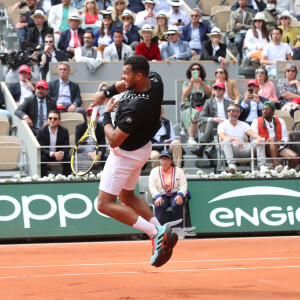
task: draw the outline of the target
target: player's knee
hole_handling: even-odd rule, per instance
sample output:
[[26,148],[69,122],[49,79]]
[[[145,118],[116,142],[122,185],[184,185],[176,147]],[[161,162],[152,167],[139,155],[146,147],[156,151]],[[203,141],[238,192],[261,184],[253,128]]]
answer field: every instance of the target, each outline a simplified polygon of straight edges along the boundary
[[97,208],[99,212],[104,213],[105,213],[106,207],[105,203],[101,197],[99,195],[98,199]]

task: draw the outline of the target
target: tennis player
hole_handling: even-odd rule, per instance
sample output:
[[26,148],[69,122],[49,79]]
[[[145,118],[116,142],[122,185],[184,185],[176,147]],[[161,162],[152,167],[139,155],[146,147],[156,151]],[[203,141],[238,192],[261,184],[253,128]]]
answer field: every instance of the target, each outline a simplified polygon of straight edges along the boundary
[[[142,168],[149,158],[152,150],[151,140],[160,127],[160,116],[163,99],[163,83],[161,77],[155,72],[149,73],[149,64],[145,56],[132,56],[124,61],[122,80],[117,82],[109,88],[94,95],[92,106],[101,105],[108,98],[112,98],[107,102],[103,117],[103,124],[105,133],[111,148],[110,153],[101,176],[98,201],[98,210],[103,213],[119,221],[142,231],[148,235],[152,241],[152,248],[151,264],[156,267],[160,267],[169,260],[178,239],[177,233],[173,232],[171,226],[161,226],[146,202],[134,193]],[[118,109],[115,119],[115,128],[112,124],[111,113],[118,104]],[[113,96],[125,92],[119,102],[115,104]],[[122,204],[115,202],[118,196]]]

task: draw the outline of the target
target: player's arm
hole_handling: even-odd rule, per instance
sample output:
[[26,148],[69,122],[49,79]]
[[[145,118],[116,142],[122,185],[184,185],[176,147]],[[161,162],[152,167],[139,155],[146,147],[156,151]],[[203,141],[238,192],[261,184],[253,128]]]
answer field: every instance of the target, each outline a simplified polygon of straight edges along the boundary
[[97,92],[93,95],[92,102],[92,107],[99,105],[102,105],[107,98],[110,98],[118,94],[122,93],[126,91],[126,82],[123,80],[117,82],[107,89],[105,91],[101,91]]

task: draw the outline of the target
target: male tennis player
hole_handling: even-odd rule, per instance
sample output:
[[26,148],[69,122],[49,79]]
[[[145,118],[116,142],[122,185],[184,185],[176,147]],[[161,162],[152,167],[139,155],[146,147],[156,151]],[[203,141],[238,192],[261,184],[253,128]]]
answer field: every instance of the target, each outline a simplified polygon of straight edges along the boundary
[[[149,73],[149,64],[146,58],[142,56],[132,56],[124,61],[122,80],[117,82],[105,91],[94,94],[92,106],[101,105],[105,99],[126,91],[119,102],[115,120],[115,127],[113,127],[110,114],[117,105],[112,97],[107,103],[103,116],[103,124],[105,133],[111,148],[111,150],[102,174],[99,188],[98,207],[99,211],[119,221],[142,231],[148,235],[152,241],[153,251],[152,249],[151,264],[156,267],[160,267],[170,259],[178,238],[177,234],[173,232],[171,226],[161,226],[146,202],[135,194],[134,191],[140,175],[141,169],[150,157],[152,147],[151,140],[160,127],[160,116],[163,99],[163,83],[161,77],[156,73]],[[121,202],[125,205],[116,202],[117,196]]]

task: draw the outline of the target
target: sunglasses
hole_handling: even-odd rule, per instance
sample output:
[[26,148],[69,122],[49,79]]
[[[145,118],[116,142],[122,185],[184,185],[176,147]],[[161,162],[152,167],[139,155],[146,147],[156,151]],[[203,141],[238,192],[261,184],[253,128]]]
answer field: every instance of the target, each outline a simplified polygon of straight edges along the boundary
[[124,5],[126,3],[122,2],[116,2],[116,5]]
[[215,75],[220,74],[224,74],[224,71],[217,71],[216,70]]
[[284,20],[291,19],[288,17],[283,17],[279,18],[282,20],[283,19]]
[[95,2],[87,2],[87,4],[95,4]]
[[225,90],[223,88],[219,87],[215,87],[212,89],[217,90]]
[[53,41],[45,41],[45,43],[53,43]]
[[256,20],[253,22],[263,22],[263,20]]
[[124,17],[121,19],[126,20],[131,20],[131,17]]
[[170,34],[167,34],[167,36],[174,36],[176,34],[174,33]]
[[195,71],[200,71],[200,68],[193,68],[190,70]]
[[256,71],[256,74],[262,74],[262,75],[266,73],[263,71]]
[[103,17],[104,20],[111,20],[111,17],[107,16]]
[[296,70],[286,70],[286,72],[296,72]]
[[68,70],[68,68],[59,68],[59,72],[60,71]]
[[228,113],[233,112],[234,113],[239,111],[236,109],[228,109],[227,111]]
[[91,116],[93,114],[91,113],[86,113],[87,116]]
[[56,117],[48,117],[48,118],[51,122],[52,120],[57,121],[59,119]]
[[191,17],[200,17],[200,15],[191,15]]

